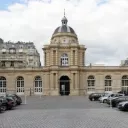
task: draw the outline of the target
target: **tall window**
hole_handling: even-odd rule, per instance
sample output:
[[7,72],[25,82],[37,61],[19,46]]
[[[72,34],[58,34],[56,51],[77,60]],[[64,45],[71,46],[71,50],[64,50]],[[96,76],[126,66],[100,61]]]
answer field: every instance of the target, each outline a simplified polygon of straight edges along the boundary
[[6,78],[2,76],[0,78],[0,94],[5,93],[6,93]]
[[105,91],[112,91],[112,87],[111,83],[112,79],[111,81],[111,76],[107,75],[105,78]]
[[3,62],[5,61],[1,62],[1,66],[4,67],[5,67],[5,62]]
[[127,93],[128,93],[128,75],[124,75],[122,78],[122,92]]
[[20,77],[17,77],[17,93],[22,94],[24,93],[24,78],[22,76],[18,76]]
[[12,61],[10,65],[10,67],[14,67],[14,62]]
[[95,80],[94,76],[90,75],[88,78],[87,83],[88,81],[88,91],[94,91],[95,89]]
[[40,76],[36,76],[35,79],[35,85],[34,90],[36,94],[38,94],[42,93],[42,80]]
[[63,55],[62,53],[61,60],[61,66],[68,66],[68,56],[65,52]]

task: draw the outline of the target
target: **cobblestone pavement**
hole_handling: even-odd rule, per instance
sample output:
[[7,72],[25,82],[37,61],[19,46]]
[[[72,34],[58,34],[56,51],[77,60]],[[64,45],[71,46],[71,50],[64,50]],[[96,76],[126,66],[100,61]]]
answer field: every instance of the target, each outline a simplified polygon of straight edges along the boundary
[[101,104],[97,102],[93,102],[89,101],[86,97],[77,97],[73,96],[75,97],[46,97],[42,98],[36,97],[31,97],[27,98],[27,103],[17,107],[13,110],[7,111],[3,113],[0,114],[0,128],[128,128],[128,113],[126,112],[119,111],[116,109],[110,108],[105,104]]

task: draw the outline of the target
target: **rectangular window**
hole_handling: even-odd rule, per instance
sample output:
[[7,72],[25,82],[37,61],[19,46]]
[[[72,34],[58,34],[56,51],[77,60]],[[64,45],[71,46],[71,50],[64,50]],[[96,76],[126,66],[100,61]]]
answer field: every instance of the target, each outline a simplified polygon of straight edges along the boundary
[[2,62],[1,66],[4,67],[5,67],[5,62]]
[[11,63],[10,67],[14,67],[14,62],[11,62]]
[[16,49],[14,48],[10,48],[9,51],[10,54],[16,54]]

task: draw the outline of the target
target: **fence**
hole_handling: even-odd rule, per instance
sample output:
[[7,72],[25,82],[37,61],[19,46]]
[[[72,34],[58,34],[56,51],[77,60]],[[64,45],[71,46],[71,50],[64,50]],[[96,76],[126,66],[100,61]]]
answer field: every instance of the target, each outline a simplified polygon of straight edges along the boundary
[[[99,93],[110,92],[114,92],[114,93],[122,91],[119,89],[121,88],[117,88],[111,91],[106,91],[103,89],[95,89],[91,90],[85,89],[70,89],[66,90],[54,89],[42,89],[37,91],[36,89],[36,91],[32,88],[25,88],[27,89],[18,90],[18,91],[15,89],[7,89],[3,92],[0,92],[0,95],[11,94],[24,95],[29,96],[38,95],[43,96],[47,96],[48,94],[48,96],[52,95],[50,96],[55,95],[87,95],[91,93]],[[124,93],[126,92],[121,92]]]

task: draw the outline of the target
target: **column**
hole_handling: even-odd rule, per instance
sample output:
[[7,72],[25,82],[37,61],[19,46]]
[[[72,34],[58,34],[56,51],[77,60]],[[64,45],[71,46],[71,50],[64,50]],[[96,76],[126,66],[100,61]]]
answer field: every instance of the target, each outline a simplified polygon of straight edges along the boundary
[[73,49],[71,49],[70,54],[70,65],[73,65],[73,52],[72,54]]
[[78,89],[78,73],[75,73],[75,89]]
[[122,81],[121,77],[121,73],[116,73],[111,76],[112,80],[112,90],[113,92],[117,92],[121,91],[121,86],[122,84],[121,79]]
[[56,89],[58,89],[58,73],[56,73]]
[[58,49],[56,49],[56,65],[58,66],[59,65],[58,60]]

